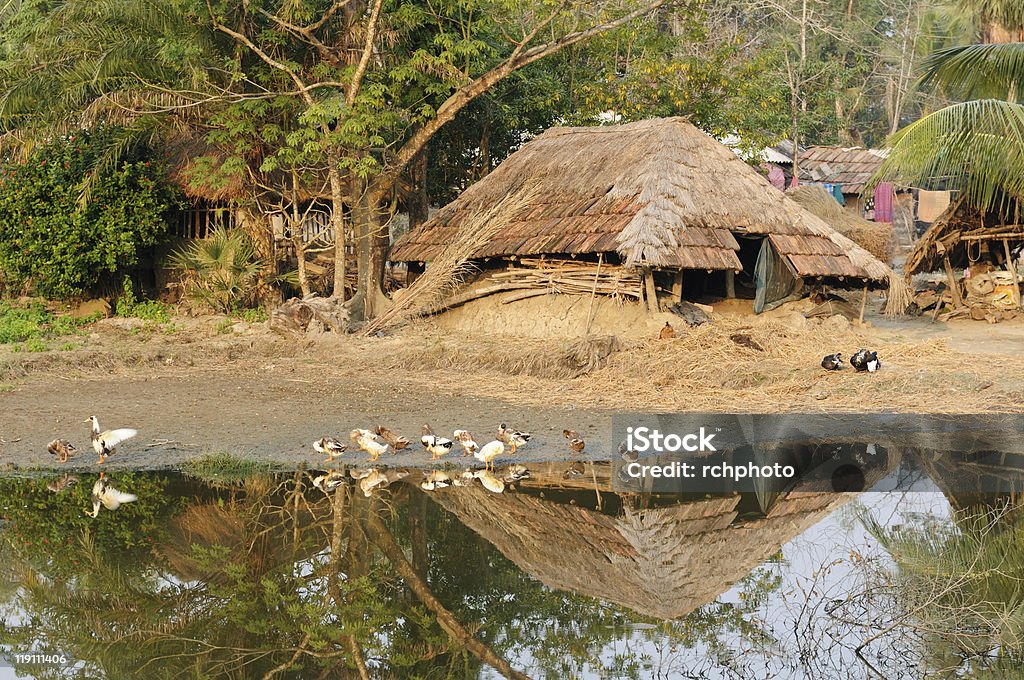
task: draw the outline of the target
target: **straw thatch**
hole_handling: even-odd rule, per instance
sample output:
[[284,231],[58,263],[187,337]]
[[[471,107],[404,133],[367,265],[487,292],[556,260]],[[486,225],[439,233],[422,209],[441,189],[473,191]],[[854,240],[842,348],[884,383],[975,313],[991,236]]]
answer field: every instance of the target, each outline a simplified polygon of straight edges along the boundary
[[890,279],[891,269],[781,193],[725,147],[679,117],[641,121],[619,126],[550,129],[509,157],[497,169],[438,212],[429,221],[397,240],[390,257],[394,262],[434,261],[453,243],[462,238],[462,225],[473,215],[504,198],[537,185],[537,196],[525,208],[503,220],[490,242],[473,252],[476,258],[555,254],[567,255],[613,253],[628,267],[718,270],[741,270],[736,235],[765,235],[801,276],[857,279],[882,283]]
[[869,221],[840,206],[830,192],[820,185],[804,185],[787,190],[787,194],[807,210],[816,215],[840,233],[849,238],[881,261],[888,263],[892,261],[894,245],[893,229],[889,224]]
[[[904,273],[908,276],[918,273],[940,270],[944,267],[944,259],[948,258],[952,268],[958,269],[970,266],[981,260],[985,260],[988,251],[994,247],[999,259],[1003,253],[1001,241],[1005,237],[1012,250],[1016,250],[1024,241],[1021,235],[1024,230],[1014,219],[1005,219],[997,214],[984,215],[965,204],[963,200],[958,198],[952,202],[916,242],[904,265]],[[977,237],[992,240],[988,244],[978,241]]]

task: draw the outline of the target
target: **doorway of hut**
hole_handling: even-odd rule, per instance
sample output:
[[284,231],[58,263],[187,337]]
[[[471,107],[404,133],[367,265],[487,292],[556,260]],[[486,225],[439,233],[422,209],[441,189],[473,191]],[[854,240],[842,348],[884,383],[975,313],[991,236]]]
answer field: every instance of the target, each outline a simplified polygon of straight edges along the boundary
[[[769,238],[760,237],[757,258],[752,270],[755,290],[753,310],[755,314],[774,309],[785,302],[800,298],[803,281],[786,258],[775,249]],[[741,236],[738,240],[742,244],[746,239]]]

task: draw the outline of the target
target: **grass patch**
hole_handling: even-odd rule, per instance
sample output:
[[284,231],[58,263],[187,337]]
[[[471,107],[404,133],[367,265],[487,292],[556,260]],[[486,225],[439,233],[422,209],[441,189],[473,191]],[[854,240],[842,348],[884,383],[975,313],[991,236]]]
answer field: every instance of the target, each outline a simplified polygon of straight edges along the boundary
[[40,302],[18,307],[0,301],[0,344],[25,343],[25,350],[31,352],[43,351],[47,349],[44,340],[60,337],[80,334],[82,327],[99,319],[98,315],[81,318],[75,318],[67,315],[53,316]]
[[274,468],[270,463],[241,458],[228,453],[207,453],[198,458],[185,461],[181,467],[183,472],[187,475],[210,483],[238,483],[243,482],[251,478],[272,473]]
[[116,303],[115,312],[118,316],[128,318],[136,318],[161,324],[165,324],[171,321],[171,307],[156,300],[140,300],[136,298],[130,277],[125,277],[123,284],[123,290]]

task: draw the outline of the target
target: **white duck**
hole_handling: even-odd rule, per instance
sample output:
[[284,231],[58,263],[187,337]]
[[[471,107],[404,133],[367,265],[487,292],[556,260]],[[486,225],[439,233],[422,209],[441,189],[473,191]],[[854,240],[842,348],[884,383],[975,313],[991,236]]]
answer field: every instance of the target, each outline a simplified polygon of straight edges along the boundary
[[421,444],[431,453],[432,460],[438,460],[442,456],[448,454],[454,446],[454,442],[449,439],[435,435],[428,423],[422,426]]
[[91,439],[93,448],[100,457],[99,464],[103,464],[106,458],[115,453],[115,447],[121,443],[137,435],[138,431],[131,428],[123,428],[105,431],[101,431],[97,416],[94,415],[89,417],[85,422],[90,422],[92,429]]
[[518,448],[525,446],[532,436],[531,433],[517,430],[508,427],[506,423],[500,423],[496,438],[511,448],[510,453],[514,454]]
[[485,469],[492,469],[494,459],[503,454],[505,450],[505,444],[499,440],[494,440],[485,445],[474,454],[474,457],[485,464]]
[[388,451],[388,445],[377,440],[376,436],[372,431],[364,429],[355,429],[350,432],[350,438],[360,449],[369,453],[371,461],[376,461],[380,456]]
[[100,477],[94,484],[92,491],[91,499],[93,508],[92,512],[86,511],[85,514],[93,518],[98,516],[101,505],[111,511],[117,510],[122,504],[137,501],[137,496],[133,494],[122,492],[110,485],[105,478],[105,474],[101,473]]

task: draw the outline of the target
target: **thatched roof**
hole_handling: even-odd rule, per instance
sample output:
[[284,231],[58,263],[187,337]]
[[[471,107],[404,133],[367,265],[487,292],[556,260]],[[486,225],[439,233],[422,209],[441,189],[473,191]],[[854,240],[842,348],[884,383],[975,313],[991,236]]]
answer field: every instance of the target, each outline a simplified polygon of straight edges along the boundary
[[537,191],[526,207],[506,217],[493,238],[473,254],[477,258],[555,254],[564,255],[617,253],[626,265],[676,269],[741,270],[736,235],[766,235],[802,277],[846,277],[884,282],[892,272],[881,262],[778,191],[728,149],[680,117],[642,121],[620,126],[550,129],[506,159],[498,168],[434,215],[429,221],[397,240],[389,257],[393,261],[431,261],[461,236],[461,228],[470,216],[522,191]]
[[894,241],[892,225],[886,223],[869,221],[850,211],[843,208],[822,185],[804,185],[787,190],[787,195],[842,234],[855,242],[881,261],[888,263],[893,258]]
[[800,180],[840,184],[844,194],[859,194],[873,175],[877,172],[887,156],[887,151],[857,147],[813,146],[802,151],[799,157]]
[[477,486],[433,492],[430,497],[494,546],[521,569],[549,587],[576,592],[627,607],[643,615],[661,619],[677,619],[710,602],[774,554],[782,546],[852,497],[829,492],[791,493],[777,500],[767,517],[736,523],[739,495],[717,497],[666,507],[625,511],[617,517],[575,505],[563,504],[523,493],[494,494]]

